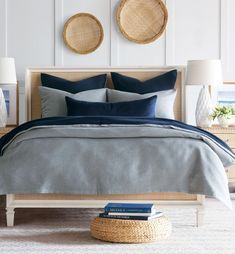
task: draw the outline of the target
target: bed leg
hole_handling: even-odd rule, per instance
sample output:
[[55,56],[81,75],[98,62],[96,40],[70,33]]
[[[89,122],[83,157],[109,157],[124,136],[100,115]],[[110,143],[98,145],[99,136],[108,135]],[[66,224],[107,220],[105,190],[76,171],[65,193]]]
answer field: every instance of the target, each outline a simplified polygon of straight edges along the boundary
[[196,226],[199,227],[203,226],[204,220],[204,210],[201,206],[201,208],[196,208]]
[[9,207],[7,208],[6,209],[6,215],[7,227],[13,227],[14,225],[14,217],[15,213],[14,208]]

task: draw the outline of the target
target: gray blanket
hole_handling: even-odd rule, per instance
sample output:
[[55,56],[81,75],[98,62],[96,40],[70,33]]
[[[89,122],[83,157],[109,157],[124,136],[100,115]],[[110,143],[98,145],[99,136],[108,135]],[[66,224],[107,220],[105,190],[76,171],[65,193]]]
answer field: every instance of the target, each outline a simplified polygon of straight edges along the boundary
[[150,125],[117,125],[74,125],[72,126],[53,126],[35,127],[15,137],[12,142],[8,144],[3,155],[0,159],[0,194],[19,193],[53,193],[76,194],[122,194],[156,192],[181,192],[193,194],[201,194],[214,197],[221,201],[227,206],[232,208],[228,190],[227,179],[224,168],[233,164],[235,160],[224,149],[209,139],[194,132]]

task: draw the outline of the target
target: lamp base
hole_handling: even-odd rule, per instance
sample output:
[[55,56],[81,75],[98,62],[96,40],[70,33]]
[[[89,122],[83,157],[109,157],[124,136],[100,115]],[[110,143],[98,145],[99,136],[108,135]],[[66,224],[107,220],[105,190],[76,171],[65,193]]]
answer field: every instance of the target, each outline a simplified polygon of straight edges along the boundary
[[196,125],[200,127],[211,127],[212,123],[212,121],[210,115],[212,111],[212,107],[211,98],[208,89],[208,87],[204,86],[203,87],[200,92],[197,103],[195,115],[196,119]]

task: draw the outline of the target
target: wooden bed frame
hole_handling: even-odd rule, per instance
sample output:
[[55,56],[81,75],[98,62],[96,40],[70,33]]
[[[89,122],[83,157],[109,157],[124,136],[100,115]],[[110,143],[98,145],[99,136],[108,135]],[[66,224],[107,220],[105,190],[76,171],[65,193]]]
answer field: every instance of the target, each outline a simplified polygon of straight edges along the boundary
[[[146,202],[157,203],[158,206],[175,206],[188,207],[192,208],[192,206],[196,208],[196,225],[199,226],[203,220],[203,206],[204,196],[202,195],[179,193],[144,193],[146,194],[116,195],[104,195],[100,196],[96,195],[78,195],[50,194],[8,194],[7,197],[6,208],[7,226],[14,226],[14,218],[15,208],[101,208],[108,202],[114,201],[119,202]],[[27,107],[27,119],[20,119],[22,123],[27,120],[31,120],[41,118],[40,98],[38,88],[41,84],[40,79],[40,73],[45,73],[71,80],[79,80],[104,73],[108,73],[107,86],[111,88],[112,84],[110,72],[117,72],[143,80],[151,78],[173,69],[177,69],[178,73],[176,84],[177,94],[174,106],[175,116],[177,120],[184,121],[184,105],[185,101],[184,96],[184,67],[178,66],[171,67],[151,68],[88,68],[90,69],[74,68],[30,68],[26,70],[25,98]]]

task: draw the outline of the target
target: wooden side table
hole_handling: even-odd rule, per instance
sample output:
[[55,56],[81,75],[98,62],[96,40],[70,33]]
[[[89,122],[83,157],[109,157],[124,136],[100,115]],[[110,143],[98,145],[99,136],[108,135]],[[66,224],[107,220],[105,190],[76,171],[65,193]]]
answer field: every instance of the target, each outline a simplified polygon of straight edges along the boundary
[[[205,128],[206,131],[208,131],[217,136],[221,139],[226,143],[235,151],[235,126],[231,126],[227,128],[223,128],[217,125],[216,125],[209,128]],[[226,172],[228,176],[229,182],[231,182],[235,183],[235,165],[232,166],[226,169]]]
[[12,126],[10,127],[6,127],[2,128],[1,126],[0,130],[0,137],[1,137],[9,132],[15,128],[17,126]]
[[[15,128],[17,126],[13,126],[9,127],[6,127],[2,128],[1,126],[0,130],[0,138],[4,135],[6,134]],[[0,207],[4,207],[5,205],[5,195],[0,195]]]

